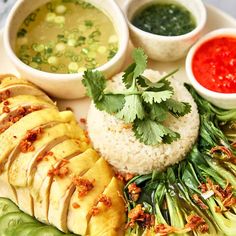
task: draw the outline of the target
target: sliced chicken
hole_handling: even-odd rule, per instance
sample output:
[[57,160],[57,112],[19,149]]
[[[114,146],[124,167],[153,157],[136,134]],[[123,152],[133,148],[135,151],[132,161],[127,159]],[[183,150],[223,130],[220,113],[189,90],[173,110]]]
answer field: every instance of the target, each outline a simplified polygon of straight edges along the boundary
[[62,231],[66,232],[68,231],[67,224],[67,217],[68,209],[71,197],[75,189],[75,186],[73,182],[73,179],[82,175],[88,171],[89,169],[93,167],[96,162],[99,158],[98,154],[92,149],[88,149],[88,150],[81,154],[77,156],[72,158],[63,166],[62,169],[69,172],[63,176],[54,176],[52,182],[50,190],[49,205],[48,217],[49,223],[55,226]]
[[49,107],[55,108],[57,109],[55,104],[49,102],[39,97],[37,97],[30,95],[19,95],[17,96],[11,97],[7,99],[2,102],[1,101],[0,108],[0,114],[4,114],[3,109],[4,111],[4,107],[8,107],[10,111],[18,108],[21,106],[32,106],[42,104],[42,105],[46,105]]
[[29,82],[23,79],[16,78],[15,76],[10,75],[0,76],[0,101],[2,101],[10,97],[13,97],[19,95],[32,95],[38,97],[40,97],[45,100],[49,102],[47,103],[53,103],[51,99],[43,92],[35,86]]
[[11,199],[23,210],[29,214],[34,215],[39,221],[53,225],[65,232],[70,231],[82,235],[99,236],[118,235],[122,232],[124,221],[124,205],[120,183],[114,177],[112,169],[104,159],[99,157],[97,153],[90,147],[90,143],[85,133],[78,125],[72,111],[59,112],[55,105],[49,97],[39,89],[26,80],[17,78],[11,75],[2,75],[0,79],[0,197],[5,197]]
[[6,100],[0,104],[0,133],[4,132],[7,129],[12,125],[17,122],[22,118],[27,115],[31,113],[39,110],[48,108],[52,108],[56,109],[56,106],[40,98],[38,98],[34,96],[25,95],[21,95],[19,96],[13,97]]
[[65,159],[69,159],[74,156],[78,155],[80,153],[84,152],[89,146],[84,144],[80,145],[82,143],[78,140],[68,139],[58,144],[53,148],[49,151],[44,153],[38,160],[34,165],[29,174],[28,179],[28,186],[29,190],[34,202],[34,213],[36,218],[43,222],[48,223],[47,216],[48,207],[43,207],[48,205],[48,199],[49,191],[45,190],[47,191],[41,195],[40,189],[47,189],[47,188],[43,187],[43,183],[45,187],[47,182],[48,183],[48,190],[52,182],[48,178],[48,173],[51,169],[57,165],[60,160]]
[[68,138],[81,140],[80,139],[83,135],[83,131],[73,121],[65,123],[51,123],[54,125],[49,125],[49,127],[41,128],[42,132],[37,140],[32,143],[33,151],[29,150],[30,151],[22,151],[21,142],[18,146],[18,152],[15,152],[15,156],[10,167],[8,172],[9,174],[9,182],[13,185],[17,187],[23,187],[27,186],[28,174],[34,166],[34,163],[38,161],[36,160],[41,157],[45,150],[49,150],[61,142],[62,142]]
[[43,153],[34,164],[34,166],[32,167],[28,177],[28,184],[32,197],[36,199],[38,198],[39,191],[41,188],[43,182],[48,175],[49,170],[59,161],[63,159],[69,159],[72,157],[84,152],[88,147],[88,145],[83,143],[78,140],[74,139],[68,139],[58,144],[49,151]]
[[28,185],[31,193],[31,195],[34,201],[34,214],[37,219],[45,223],[48,223],[48,219],[47,214],[48,216],[49,194],[50,188],[52,181],[52,177],[48,175],[49,171],[53,168],[57,167],[62,159],[66,160],[71,158],[86,150],[89,147],[82,144],[77,140],[68,139],[54,147],[46,156],[46,157],[41,160],[32,170],[32,172],[29,177],[29,181]]
[[95,236],[116,236],[123,235],[125,220],[126,220],[125,211],[125,204],[122,191],[122,186],[120,182],[114,177],[113,177],[111,181],[103,193],[103,197],[109,201],[112,201],[110,206],[104,201],[99,202],[96,206],[97,214],[91,217],[88,225],[88,229],[86,235]]
[[33,143],[34,151],[21,152],[21,142],[18,149],[19,150],[15,154],[14,160],[11,165],[9,169],[8,174],[9,183],[16,188],[18,203],[19,208],[28,214],[33,215],[33,205],[28,203],[31,198],[30,192],[27,183],[28,175],[33,167],[35,162],[36,162],[38,157],[45,151],[49,150],[59,143],[63,141],[68,138],[77,139],[83,136],[83,132],[75,122],[74,120],[69,123],[59,123],[48,128],[42,129],[41,137]]
[[59,112],[55,109],[43,109],[45,110],[40,110],[30,114],[23,118],[18,122],[14,124],[2,134],[0,134],[0,151],[1,149],[0,158],[0,167],[3,167],[8,158],[8,157],[10,153],[24,137],[28,130],[31,130],[35,128],[39,127],[44,124],[46,124],[50,122],[68,122],[74,119],[75,119],[73,113],[69,111],[61,112]]
[[77,187],[71,198],[69,208],[67,220],[67,224],[69,231],[73,232],[73,233],[81,235],[85,235],[86,233],[89,220],[92,213],[92,209],[95,203],[99,196],[105,189],[110,182],[113,176],[113,172],[111,168],[103,158],[100,158],[92,168],[82,176],[82,180],[88,180],[93,183],[94,187],[83,196],[83,189],[83,187],[81,191],[80,188],[84,186],[77,186]]
[[26,116],[6,130],[4,133],[0,134],[0,151],[1,149],[0,156],[0,192],[2,197],[5,197],[17,202],[17,198],[14,191],[13,192],[11,187],[8,182],[8,172],[13,160],[14,160],[14,155],[10,155],[13,150],[19,145],[21,140],[23,139],[26,134],[28,130],[31,130],[39,127],[45,124],[52,122],[65,122],[69,121],[74,120],[74,115],[69,111],[59,113],[56,109],[46,109],[37,111]]
[[28,81],[24,79],[16,77],[15,75],[9,74],[2,74],[4,75],[0,75],[0,89],[6,87],[10,85],[21,84],[25,84],[35,86],[33,85]]

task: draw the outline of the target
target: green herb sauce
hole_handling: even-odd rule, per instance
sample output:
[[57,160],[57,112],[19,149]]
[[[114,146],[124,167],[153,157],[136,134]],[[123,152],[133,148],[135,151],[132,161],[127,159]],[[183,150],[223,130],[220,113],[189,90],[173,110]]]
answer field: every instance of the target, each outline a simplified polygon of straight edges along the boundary
[[180,5],[174,4],[157,3],[155,4],[149,5],[137,12],[131,22],[135,26],[140,29],[147,32],[159,35],[166,36],[176,36],[185,34],[193,30],[196,26],[196,22],[194,18],[190,12],[184,7]]
[[111,20],[101,11],[89,3],[81,0],[52,0],[39,8],[27,16],[17,32],[17,37],[15,49],[17,55],[21,61],[32,67],[43,71],[57,73],[75,73],[82,72],[87,69],[94,69],[104,64],[116,54],[118,49],[118,38]]

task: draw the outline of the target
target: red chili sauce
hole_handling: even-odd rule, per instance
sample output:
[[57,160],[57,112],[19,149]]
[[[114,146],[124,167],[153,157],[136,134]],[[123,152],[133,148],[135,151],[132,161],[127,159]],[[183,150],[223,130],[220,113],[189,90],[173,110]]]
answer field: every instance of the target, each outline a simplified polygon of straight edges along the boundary
[[223,93],[236,93],[236,37],[224,36],[226,37],[218,37],[210,40],[203,44],[196,52],[193,58],[192,67],[194,76],[199,83],[204,87],[212,91]]

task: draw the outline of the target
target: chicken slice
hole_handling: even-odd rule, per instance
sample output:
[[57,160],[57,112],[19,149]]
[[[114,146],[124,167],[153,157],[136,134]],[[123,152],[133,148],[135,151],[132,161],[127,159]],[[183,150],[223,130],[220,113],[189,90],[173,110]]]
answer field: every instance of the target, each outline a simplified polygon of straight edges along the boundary
[[15,156],[10,167],[8,172],[9,178],[9,182],[13,185],[17,187],[26,187],[27,185],[28,175],[31,171],[31,169],[37,161],[37,158],[40,158],[41,154],[43,154],[45,150],[49,150],[61,142],[69,138],[76,139],[80,140],[80,137],[83,137],[83,132],[81,128],[77,125],[74,120],[69,123],[57,123],[52,126],[47,128],[43,128],[41,135],[37,141],[33,142],[34,151],[22,152],[21,149],[21,145],[18,146],[18,151]]
[[1,101],[7,98],[12,97],[19,95],[32,95],[38,97],[40,97],[49,103],[53,103],[51,99],[43,92],[34,85],[27,81],[28,80],[21,79],[11,75],[3,75],[1,76],[0,77],[0,101]]
[[63,176],[54,176],[50,190],[49,200],[49,204],[48,217],[49,223],[55,226],[59,229],[64,232],[68,232],[67,223],[67,214],[71,196],[75,190],[75,186],[73,183],[73,178],[80,176],[88,171],[96,162],[99,158],[97,152],[92,149],[88,149],[88,150],[81,154],[69,160],[69,162],[65,164],[62,168],[69,171],[67,175]]
[[13,151],[19,144],[26,134],[28,130],[31,130],[51,122],[65,122],[70,121],[74,119],[74,115],[69,111],[59,113],[56,109],[43,109],[45,110],[40,110],[30,114],[23,118],[18,122],[14,124],[8,129],[4,133],[0,134],[0,151],[1,149],[0,156],[0,196],[8,198],[17,203],[17,198],[14,191],[13,192],[11,187],[8,182],[8,171],[10,167],[14,157],[14,155],[10,155]]
[[4,75],[0,75],[0,89],[4,88],[11,85],[20,84],[33,85],[30,82],[24,79],[16,77],[15,75],[9,74],[2,74]]
[[17,122],[22,118],[27,115],[31,113],[42,109],[51,108],[57,109],[55,105],[49,103],[42,99],[33,96],[25,95],[20,95],[9,99],[5,101],[0,104],[0,133],[2,133],[12,125]]
[[4,167],[5,162],[6,162],[11,151],[20,143],[21,139],[23,139],[27,132],[27,131],[41,126],[50,122],[67,122],[72,120],[75,119],[73,113],[69,111],[62,112],[58,112],[58,110],[54,109],[43,109],[30,114],[27,116],[23,118],[18,122],[13,125],[3,133],[1,134],[0,135],[0,141],[1,139],[0,146],[0,167]]
[[8,98],[8,99],[0,103],[0,114],[4,114],[3,109],[6,105],[8,107],[10,111],[18,108],[21,106],[32,106],[42,104],[42,105],[46,105],[49,107],[51,107],[57,109],[56,105],[45,100],[39,97],[37,97],[30,95],[19,95],[17,96]]
[[42,136],[37,140],[33,144],[34,148],[34,152],[20,152],[20,149],[16,154],[14,160],[11,165],[9,169],[8,174],[9,183],[16,188],[18,203],[19,208],[28,214],[33,215],[33,205],[28,203],[31,197],[29,189],[27,185],[28,176],[36,161],[37,163],[37,158],[41,156],[43,152],[49,150],[59,143],[63,141],[68,138],[77,139],[83,136],[83,132],[79,126],[73,121],[70,123],[61,123],[49,128],[43,129]]
[[79,154],[79,153],[83,153],[88,147],[88,145],[83,143],[78,140],[74,139],[68,139],[58,144],[49,151],[48,152],[44,152],[41,159],[38,159],[38,160],[31,169],[31,172],[29,173],[28,180],[28,186],[30,190],[32,197],[36,199],[38,198],[39,191],[50,169],[59,161],[63,159],[68,159]]
[[114,176],[111,181],[103,193],[104,196],[108,198],[111,202],[111,206],[107,206],[104,202],[99,202],[97,205],[97,215],[91,216],[88,226],[88,230],[86,235],[95,236],[114,236],[123,235],[125,222],[126,219],[125,214],[125,202],[123,196],[121,184]]
[[69,208],[68,213],[67,222],[68,230],[76,234],[83,235],[86,234],[88,222],[90,218],[91,214],[91,210],[99,196],[104,191],[106,187],[110,182],[113,176],[113,172],[111,168],[106,161],[101,157],[92,168],[82,176],[82,179],[87,180],[94,183],[94,188],[89,191],[85,196],[80,196],[79,192],[81,188],[77,187],[70,200]]
[[35,167],[35,173],[30,174],[29,182],[28,184],[34,203],[34,214],[37,219],[42,222],[48,223],[48,209],[49,193],[52,180],[52,176],[48,176],[48,172],[53,168],[56,168],[62,159],[66,160],[71,158],[86,150],[88,146],[80,145],[80,141],[79,143],[78,140],[74,140],[68,139],[54,147],[51,151],[52,155],[47,155],[46,159],[42,159]]

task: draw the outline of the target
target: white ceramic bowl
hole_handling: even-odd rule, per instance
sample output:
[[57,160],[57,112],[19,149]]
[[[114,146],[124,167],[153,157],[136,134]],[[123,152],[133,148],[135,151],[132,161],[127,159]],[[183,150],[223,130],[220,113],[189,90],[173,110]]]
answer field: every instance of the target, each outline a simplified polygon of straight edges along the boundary
[[[71,99],[83,97],[85,94],[85,90],[81,82],[83,73],[71,74],[60,74],[43,72],[32,68],[25,64],[20,60],[17,57],[14,51],[14,47],[16,38],[17,31],[23,21],[27,15],[37,8],[50,0],[39,0],[35,1],[29,0],[19,0],[12,9],[8,18],[4,32],[4,44],[8,57],[22,76],[40,87],[53,96],[65,99]],[[114,0],[86,0],[102,10],[109,16],[113,23],[119,39],[119,48],[117,54],[108,62],[97,69],[105,73],[106,76],[109,77],[120,71],[123,65],[125,58],[125,54],[128,46],[129,36],[128,29],[125,18],[120,9]]]
[[209,101],[216,106],[221,108],[228,109],[232,109],[236,108],[236,93],[232,93],[228,94],[216,92],[209,90],[204,87],[199,83],[198,82],[195,77],[192,70],[192,61],[195,54],[199,47],[206,42],[214,38],[222,36],[232,36],[236,38],[236,29],[232,28],[225,28],[223,29],[219,29],[211,32],[207,34],[196,43],[190,50],[187,56],[186,61],[186,72],[189,79],[191,83],[197,92],[204,98]]
[[[126,15],[130,31],[131,39],[135,47],[142,47],[150,59],[167,62],[170,61],[175,61],[185,56],[190,48],[197,40],[201,35],[202,30],[203,30],[206,23],[207,16],[205,7],[201,0],[138,0],[128,0],[124,8],[124,11]],[[162,36],[146,32],[136,27],[130,22],[136,12],[144,6],[151,3],[157,3],[155,2],[168,3],[175,3],[180,4],[184,6],[192,13],[196,20],[197,26],[194,30],[186,34],[178,36]]]

